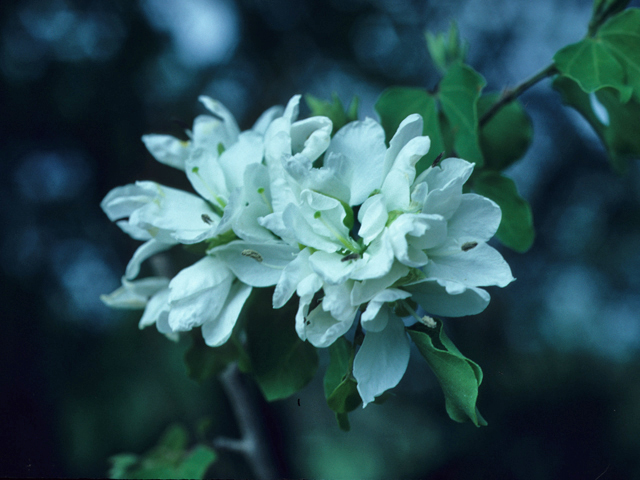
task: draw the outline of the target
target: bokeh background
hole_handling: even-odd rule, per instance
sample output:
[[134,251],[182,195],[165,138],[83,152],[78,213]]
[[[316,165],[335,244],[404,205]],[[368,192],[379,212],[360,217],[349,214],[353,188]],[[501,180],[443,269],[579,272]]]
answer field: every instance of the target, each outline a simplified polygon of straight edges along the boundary
[[[113,1],[27,0],[2,2],[0,9],[0,215],[1,319],[0,476],[100,477],[107,474],[111,454],[149,450],[168,425],[180,421],[194,433],[207,420],[215,433],[235,434],[228,405],[216,381],[201,386],[186,377],[182,359],[190,339],[173,344],[153,329],[138,331],[136,314],[108,310],[98,297],[115,289],[136,244],[106,219],[98,204],[110,189],[142,178],[186,188],[184,177],[154,161],[139,139],[150,132],[180,135],[181,124],[204,112],[196,97],[204,93],[224,102],[245,129],[271,104],[284,104],[296,92],[327,98],[335,91],[345,103],[357,94],[363,116],[375,116],[373,105],[384,88],[391,85],[433,87],[439,78],[426,53],[423,31],[443,32],[455,18],[462,36],[470,42],[468,62],[487,78],[489,92],[516,84],[547,65],[556,50],[584,36],[592,5],[587,0],[420,0],[117,0]],[[538,235],[532,250],[523,255],[501,248],[518,280],[504,289],[491,289],[492,303],[482,315],[449,321],[446,328],[459,349],[485,369],[478,405],[490,426],[480,429],[448,420],[439,386],[419,354],[413,356],[406,376],[387,403],[352,413],[352,432],[340,432],[323,398],[321,375],[295,397],[262,407],[283,476],[313,478],[545,479],[640,479],[640,164],[632,163],[625,177],[614,174],[595,135],[576,113],[563,107],[547,79],[521,97],[536,129],[529,154],[507,171],[532,205]],[[252,476],[240,457],[223,452],[210,474],[219,478]]]

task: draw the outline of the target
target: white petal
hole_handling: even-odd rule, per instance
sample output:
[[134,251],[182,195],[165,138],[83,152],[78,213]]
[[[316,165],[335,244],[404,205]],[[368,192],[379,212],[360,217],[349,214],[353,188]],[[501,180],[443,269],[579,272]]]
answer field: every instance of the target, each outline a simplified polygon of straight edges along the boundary
[[220,156],[219,161],[221,167],[224,172],[224,177],[226,180],[226,188],[230,191],[243,185],[245,171],[249,165],[262,163],[264,148],[262,136],[255,132],[251,131],[245,131],[238,136],[238,141],[225,150]]
[[462,283],[468,286],[487,286],[496,285],[502,287],[506,286],[514,280],[509,266],[499,252],[485,243],[480,243],[474,248],[451,255],[437,256],[431,255],[431,261],[425,266],[423,270],[428,278],[435,278]]
[[379,278],[388,274],[392,267],[394,260],[394,254],[390,239],[389,233],[385,230],[383,233],[373,240],[369,247],[362,255],[361,259],[353,261],[355,267],[350,277],[356,280],[365,280]]
[[318,274],[323,280],[329,284],[334,285],[343,283],[350,275],[354,268],[354,262],[350,261],[341,261],[344,257],[337,252],[330,253],[322,251],[317,251],[310,256],[309,263],[314,272]]
[[[295,238],[297,242],[303,245],[328,252],[334,252],[340,249],[341,245],[336,243],[325,236],[319,234],[314,230],[301,211],[299,207],[293,204],[289,204],[285,209],[282,215],[282,219],[285,226]],[[329,233],[326,229],[323,233]]]
[[116,225],[122,229],[126,233],[133,238],[137,240],[144,241],[151,240],[152,236],[148,231],[141,228],[135,225],[130,224],[128,220],[121,220],[116,222]]
[[364,202],[369,195],[382,184],[384,161],[386,150],[384,130],[378,123],[368,117],[363,121],[357,121],[347,124],[336,133],[332,139],[326,153],[327,157],[332,153],[340,154],[340,157],[334,157],[345,163],[339,170],[345,175],[344,181],[350,188],[351,194],[350,205],[358,205]]
[[144,309],[150,296],[167,287],[169,283],[169,279],[162,277],[149,277],[135,281],[128,281],[124,276],[122,279],[122,286],[110,294],[106,295],[101,295],[100,298],[106,305],[112,308],[127,309]]
[[353,321],[354,318],[357,311],[357,306],[352,306],[350,302],[350,293],[353,286],[353,282],[347,282],[340,285],[330,285],[324,284],[323,289],[325,295],[322,301],[322,306],[323,310],[328,311],[337,321]]
[[447,220],[455,212],[460,204],[462,195],[462,187],[473,171],[474,164],[458,158],[447,158],[438,165],[427,169],[416,180],[416,184],[426,181],[428,185],[429,191],[422,209],[423,213],[430,213],[443,215]]
[[368,332],[365,336],[364,340],[354,359],[353,373],[358,383],[357,388],[362,399],[364,407],[385,391],[396,386],[402,378],[406,370],[410,354],[410,344],[402,320],[391,314],[386,328],[380,332]]
[[169,298],[170,307],[169,324],[173,331],[187,331],[217,317],[224,305],[232,283],[235,277],[222,261],[211,256],[207,256],[177,274],[169,284],[170,293]]
[[194,148],[186,162],[186,173],[189,180],[193,187],[199,195],[223,209],[231,191],[227,184],[225,174],[221,166],[217,157],[217,153],[205,148]]
[[207,321],[202,325],[202,334],[206,344],[212,347],[216,347],[225,343],[231,335],[240,313],[253,288],[241,282],[237,282],[232,286],[228,295],[227,300],[219,315],[215,318]]
[[389,287],[401,278],[407,275],[409,271],[408,267],[398,262],[395,261],[391,269],[386,275],[382,277],[355,283],[351,295],[351,303],[354,305],[359,305],[369,301],[380,292]]
[[267,244],[247,242],[238,240],[215,248],[208,253],[217,255],[233,272],[242,282],[255,287],[263,287],[276,285],[285,267],[293,261],[299,249],[283,243],[275,243]]
[[101,207],[111,221],[113,221],[129,217],[135,211],[151,202],[156,194],[156,188],[149,182],[142,183],[138,181],[135,185],[131,184],[115,188],[110,191],[101,202]]
[[374,195],[366,200],[362,205],[358,213],[358,219],[361,224],[358,234],[364,240],[365,244],[369,244],[376,237],[381,233],[385,226],[388,219],[388,215],[383,195]]
[[[236,141],[240,131],[234,117],[221,103],[206,96],[200,96],[199,101],[211,112],[217,117],[221,119],[224,129],[224,134],[219,136],[221,137],[221,141],[226,148]],[[195,125],[194,127],[194,134],[195,132]]]
[[463,194],[460,205],[448,222],[448,233],[450,237],[454,237],[463,243],[471,241],[481,242],[485,242],[492,238],[499,226],[501,219],[501,212],[500,208],[496,203],[489,199],[475,194]]
[[423,118],[418,114],[411,114],[402,121],[389,143],[389,148],[386,153],[385,157],[384,170],[385,176],[391,169],[399,153],[405,146],[408,142],[414,138],[422,135],[423,127]]
[[203,199],[195,195],[179,190],[163,186],[154,182],[137,182],[136,185],[148,191],[154,191],[155,195],[148,203],[134,211],[130,217],[130,223],[147,230],[159,240],[168,243],[175,241],[188,244],[195,243],[213,236],[219,217]]
[[392,302],[410,297],[411,293],[398,289],[386,289],[376,295],[368,304],[366,309],[361,316],[361,322],[363,327],[368,331],[378,332],[384,329],[386,326],[390,311],[389,309],[382,308],[385,303]]
[[388,210],[405,210],[409,208],[411,200],[410,194],[412,185],[416,174],[415,167],[416,163],[428,152],[430,145],[430,141],[428,137],[416,137],[411,140],[405,146],[399,153],[391,169],[385,178],[380,191],[384,194]]
[[489,303],[490,297],[486,291],[476,287],[465,288],[461,284],[457,294],[448,293],[445,287],[440,282],[434,279],[429,279],[417,284],[403,287],[412,293],[412,298],[427,312],[434,315],[439,315],[451,317],[458,317],[477,314],[483,311]]
[[252,128],[253,131],[261,135],[264,135],[267,129],[273,120],[277,118],[282,116],[284,109],[282,106],[273,106],[268,109],[257,119]]
[[335,340],[346,333],[350,328],[353,323],[354,317],[349,320],[341,321],[336,319],[328,312],[323,310],[322,306],[318,306],[307,316],[305,324],[305,331],[307,340],[313,345],[318,348],[322,348],[330,346]]
[[138,247],[134,253],[125,270],[125,276],[128,280],[132,280],[139,274],[141,263],[156,254],[168,250],[178,242],[168,243],[162,242],[152,238]]
[[273,297],[273,308],[280,308],[286,304],[298,287],[299,284],[302,280],[310,275],[312,271],[308,263],[311,253],[310,249],[306,248],[299,253],[290,263],[285,266],[276,285]]
[[443,243],[447,236],[447,224],[444,218],[439,215],[415,214],[402,214],[389,226],[389,235],[392,247],[395,255],[398,260],[407,265],[413,267],[420,267],[428,263],[428,257],[422,250],[433,247]]
[[295,328],[299,336],[303,341],[307,339],[306,332],[306,318],[310,304],[312,301],[314,296],[322,287],[322,280],[316,274],[312,273],[301,280],[296,291],[300,298],[298,310],[296,316],[296,321]]
[[170,135],[148,134],[142,136],[142,140],[148,150],[157,161],[161,163],[185,171],[185,162],[189,154],[190,146],[189,142],[182,141]]
[[169,297],[169,288],[164,288],[151,297],[139,322],[139,328],[142,329],[157,322],[161,315],[168,315],[169,309],[168,297]]
[[290,129],[292,154],[300,153],[314,162],[327,148],[331,140],[330,136],[332,131],[333,126],[330,119],[322,116],[315,116],[293,123]]

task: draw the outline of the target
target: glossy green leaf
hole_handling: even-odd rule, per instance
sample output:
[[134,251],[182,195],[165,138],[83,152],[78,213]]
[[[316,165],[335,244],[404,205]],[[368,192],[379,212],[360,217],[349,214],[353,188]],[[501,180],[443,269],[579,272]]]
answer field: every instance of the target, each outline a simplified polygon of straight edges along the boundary
[[625,85],[625,73],[623,67],[608,48],[599,39],[591,38],[586,38],[582,41],[567,46],[557,52],[553,58],[555,65],[561,73],[577,82],[585,92],[592,92],[607,86],[623,91],[629,89]]
[[628,158],[640,158],[640,103],[634,98],[625,103],[620,102],[617,92],[611,89],[602,89],[595,94],[598,100],[607,113],[605,119],[598,116],[588,95],[582,91],[576,83],[566,78],[557,78],[552,85],[561,94],[563,103],[575,108],[592,126],[606,147],[612,166],[617,172],[622,173],[626,171]]
[[477,103],[483,88],[486,83],[482,76],[466,65],[453,65],[447,72],[440,83],[437,97],[447,118],[454,140],[454,146],[457,156],[475,163],[479,166],[483,165],[483,157],[479,141]]
[[[575,81],[587,94],[606,87],[614,88],[620,92],[620,101],[625,104],[635,90],[636,97],[640,99],[640,9],[628,9],[610,18],[599,27],[593,36],[588,37],[577,43],[568,46],[558,51],[554,57],[554,62],[561,74]],[[614,4],[602,8],[616,7]],[[607,9],[606,17],[612,12]]]
[[474,177],[473,188],[478,194],[488,197],[499,205],[502,211],[502,219],[496,236],[503,244],[518,252],[525,252],[532,246],[535,236],[532,214],[529,203],[519,195],[514,181],[496,172],[484,171]]
[[438,155],[444,151],[444,147],[436,101],[433,96],[423,89],[403,87],[392,87],[385,90],[375,104],[375,109],[380,117],[381,123],[385,132],[387,142],[392,138],[401,122],[410,114],[419,113],[423,119],[423,134],[430,137],[431,143],[429,152],[418,162],[416,169],[418,174],[430,166]]
[[250,358],[254,376],[263,394],[268,401],[272,401],[288,397],[302,388],[313,378],[318,366],[318,358],[316,350],[310,343],[301,341],[296,333],[294,325],[295,317],[295,307],[291,304],[277,310],[271,309],[271,299],[274,289],[261,289],[257,296],[257,305],[264,305],[264,308],[255,308],[247,322],[247,352]]
[[[640,99],[640,9],[634,8],[624,11],[610,18],[598,31],[597,38],[599,38],[607,48],[620,62],[625,70],[626,78],[626,83],[633,88],[637,99]],[[622,97],[624,103],[627,97]]]
[[331,119],[333,123],[333,128],[332,133],[334,134],[341,128],[348,123],[357,119],[358,101],[358,97],[354,97],[348,109],[346,110],[337,94],[333,93],[331,102],[319,99],[308,94],[304,98],[311,111],[311,116],[325,116]]
[[352,344],[343,337],[341,337],[329,347],[330,359],[330,363],[325,373],[324,380],[324,390],[328,406],[335,412],[338,423],[341,429],[348,431],[350,427],[347,413],[356,409],[362,402],[357,389],[357,383],[352,375],[353,362],[355,355],[355,350]]
[[442,321],[436,319],[436,327],[431,328],[418,323],[407,329],[412,340],[435,374],[440,384],[444,394],[447,413],[454,420],[460,422],[471,421],[477,426],[483,426],[488,425],[476,407],[479,386],[482,381],[482,370],[475,362],[463,356],[447,336],[443,329]]
[[[480,129],[480,144],[485,162],[485,168],[500,171],[506,168],[525,154],[531,143],[533,135],[533,126],[530,118],[518,100],[507,104]],[[478,116],[481,117],[501,97],[498,93],[482,95],[478,102]]]
[[154,448],[142,456],[130,454],[122,454],[111,457],[112,466],[109,473],[110,478],[125,478],[148,479],[158,478],[169,479],[178,479],[185,478],[202,479],[211,465],[216,461],[216,451],[205,445],[197,445],[187,451],[188,436],[187,431],[181,425],[173,425],[168,429]]

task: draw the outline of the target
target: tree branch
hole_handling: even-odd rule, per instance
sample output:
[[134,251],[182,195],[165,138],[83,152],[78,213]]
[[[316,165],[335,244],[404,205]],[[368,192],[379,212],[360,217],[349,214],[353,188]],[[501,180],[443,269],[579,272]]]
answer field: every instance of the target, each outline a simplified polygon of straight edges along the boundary
[[515,99],[538,82],[559,72],[558,71],[553,63],[512,89],[505,90],[500,98],[479,120],[479,128],[483,127],[500,109]]
[[241,439],[232,439],[221,437],[214,439],[213,448],[224,449],[243,454],[253,470],[256,479],[269,480],[279,478],[278,470],[275,463],[267,436],[264,430],[263,423],[258,413],[257,407],[245,385],[237,364],[232,363],[220,376],[223,388],[228,398],[239,428]]

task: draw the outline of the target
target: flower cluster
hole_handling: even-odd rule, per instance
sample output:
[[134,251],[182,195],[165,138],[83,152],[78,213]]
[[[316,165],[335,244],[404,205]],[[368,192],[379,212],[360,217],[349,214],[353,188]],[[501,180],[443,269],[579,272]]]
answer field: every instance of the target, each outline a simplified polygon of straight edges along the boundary
[[[416,176],[416,163],[430,150],[419,114],[406,117],[387,146],[382,126],[371,119],[351,122],[332,136],[332,120],[319,116],[298,120],[299,96],[292,97],[285,109],[274,107],[263,114],[252,129],[241,133],[234,118],[222,105],[204,96],[200,99],[212,115],[197,116],[187,143],[167,135],[147,135],[142,138],[149,151],[160,162],[184,171],[199,196],[147,181],[113,189],[101,203],[108,217],[135,239],[144,241],[128,264],[121,288],[102,298],[110,307],[145,308],[139,326],[156,325],[158,330],[171,338],[200,325],[207,345],[218,346],[226,342],[253,287],[275,286],[273,308],[281,308],[296,294],[299,300],[295,326],[298,336],[317,347],[327,347],[351,329],[358,317],[365,336],[354,360],[353,371],[364,405],[399,382],[408,364],[410,345],[399,311],[415,313],[411,306],[419,305],[429,314],[455,317],[479,313],[489,302],[489,293],[478,287],[508,285],[513,279],[510,268],[498,252],[486,243],[497,231],[502,212],[492,200],[462,190],[472,172],[473,164],[458,158],[447,158]],[[204,245],[205,256],[170,279],[153,277],[136,280],[142,261],[179,243]]]

